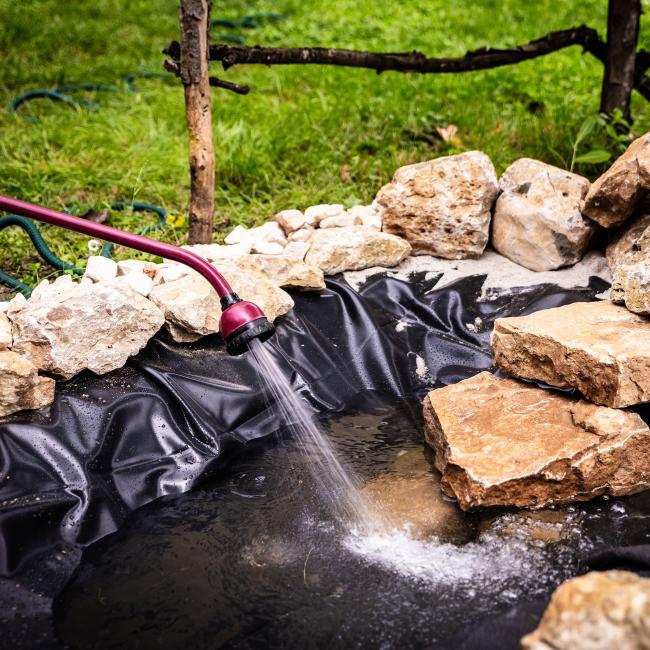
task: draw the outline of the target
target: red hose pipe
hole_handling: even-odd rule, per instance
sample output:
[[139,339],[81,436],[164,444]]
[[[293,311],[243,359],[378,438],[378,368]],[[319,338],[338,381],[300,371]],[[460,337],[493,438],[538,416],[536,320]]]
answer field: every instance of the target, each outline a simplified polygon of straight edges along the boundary
[[247,350],[247,343],[253,338],[267,339],[274,333],[273,325],[269,323],[261,309],[253,303],[241,300],[221,273],[202,257],[190,251],[140,235],[130,233],[108,226],[8,197],[0,195],[0,209],[9,212],[50,224],[165,258],[187,265],[202,275],[214,288],[221,300],[222,314],[220,322],[220,331],[226,342],[227,351],[231,354],[239,354]]

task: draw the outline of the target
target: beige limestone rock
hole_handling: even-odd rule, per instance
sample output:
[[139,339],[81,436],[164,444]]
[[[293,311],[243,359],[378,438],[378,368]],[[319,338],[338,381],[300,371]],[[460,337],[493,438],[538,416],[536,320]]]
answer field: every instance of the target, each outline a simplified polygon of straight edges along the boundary
[[293,241],[289,241],[285,247],[282,255],[289,257],[301,260],[303,260],[310,247],[310,242]]
[[32,295],[25,303],[10,306],[7,315],[12,322],[13,336],[13,350],[27,358],[38,368],[63,379],[67,379],[87,368],[99,375],[123,366],[129,356],[136,354],[160,328],[164,322],[163,314],[153,303],[124,285],[117,286],[118,278],[110,282],[87,283],[57,282]]
[[[251,272],[262,275],[269,281],[281,287],[287,287],[311,290],[319,290],[325,288],[323,272],[317,267],[307,264],[300,258],[286,254],[282,250],[280,254],[253,254],[231,255],[229,250],[235,246],[203,245],[196,245],[188,248],[213,264],[217,269],[222,270],[222,266],[226,262],[244,272]],[[187,269],[187,274],[195,274],[191,269]],[[304,245],[297,242],[293,244]]]
[[301,260],[285,255],[250,255],[239,258],[234,262],[239,269],[261,275],[273,283],[281,287],[309,290],[320,290],[325,288],[324,273],[319,267],[308,264]]
[[11,324],[5,312],[0,312],[0,350],[5,350],[11,348],[12,344],[12,331]]
[[527,316],[496,319],[491,342],[495,365],[510,375],[524,379],[538,380],[554,386],[576,388],[588,399],[595,403],[617,408],[650,401],[650,321],[608,301],[599,301],[588,303],[582,302],[536,312]]
[[[165,331],[175,342],[194,342],[203,336],[218,333],[221,311],[218,296],[209,283],[199,273],[192,273],[177,280],[158,285],[152,289],[148,298],[163,310],[166,322]],[[241,270],[234,260],[221,260],[218,267],[235,291],[242,299],[254,302],[263,310],[268,319],[272,321],[292,308],[294,303],[290,296],[264,276],[257,272]]]
[[617,267],[622,264],[633,264],[642,260],[646,259],[650,260],[650,212],[641,215],[627,226],[622,229],[607,247],[606,254],[610,270],[613,275]]
[[117,263],[112,259],[102,256],[90,256],[88,259],[84,275],[85,278],[89,278],[95,282],[104,282],[109,281],[117,276]]
[[125,276],[133,273],[138,274],[143,274],[153,279],[155,276],[158,269],[158,265],[152,262],[134,259],[130,259],[117,262],[117,276]]
[[280,224],[286,236],[287,235],[303,227],[306,223],[304,214],[300,210],[294,209],[287,210],[284,210],[277,213],[274,218]]
[[599,406],[511,379],[498,379],[486,371],[456,384],[431,391],[424,400],[425,439],[434,448],[436,465],[442,473],[442,490],[457,499],[462,510],[483,506],[541,507],[545,505],[587,500],[604,494],[617,496],[639,492],[650,488],[650,429],[636,413]]
[[404,237],[411,244],[414,254],[430,254],[441,258],[456,259],[478,257],[482,254],[488,241],[492,207],[498,192],[497,180],[494,168],[488,156],[481,152],[475,151],[440,158],[399,168],[390,183],[381,188],[375,200],[382,210],[384,232]]
[[311,246],[305,257],[306,262],[322,269],[326,275],[331,275],[347,270],[358,270],[376,266],[383,266],[390,267],[398,264],[410,254],[411,248],[407,241],[399,237],[358,226],[332,229],[316,230],[310,241]]
[[313,226],[320,224],[321,221],[327,218],[340,216],[345,214],[345,210],[342,204],[318,204],[320,205],[311,206],[306,209],[304,213],[306,224]]
[[620,225],[633,215],[650,189],[650,132],[632,142],[626,151],[614,163],[608,170],[593,183],[585,199],[583,213],[604,227],[609,228]]
[[499,252],[518,264],[534,271],[547,271],[577,263],[583,256],[596,229],[595,223],[583,217],[580,211],[580,205],[589,188],[590,182],[585,178],[539,161],[526,158],[521,158],[508,167],[499,181],[501,193],[496,203],[492,224],[492,245]]
[[188,266],[171,262],[167,262],[159,265],[153,280],[153,284],[154,286],[179,279],[184,276],[189,274],[191,271]]
[[382,518],[382,523],[391,528],[400,528],[407,526],[412,536],[419,539],[436,538],[444,542],[461,543],[469,541],[474,533],[473,529],[457,505],[444,498],[440,485],[440,475],[426,460],[422,449],[408,451],[396,465],[393,471],[370,480],[364,485],[361,491],[373,506],[373,510]]
[[119,276],[112,281],[112,284],[117,287],[126,287],[145,297],[147,297],[154,285],[154,280],[148,275],[144,273],[130,272],[123,276]]
[[361,225],[361,219],[347,213],[343,213],[343,214],[322,219],[319,224],[319,228],[325,228],[346,227],[350,226]]
[[251,251],[255,253],[267,255],[281,255],[284,249],[284,245],[276,242],[264,241],[254,241]]
[[306,226],[292,233],[288,237],[288,242],[309,242],[315,229],[311,226]]
[[[250,253],[253,245],[253,241],[247,240],[248,241],[230,245],[208,244],[186,245],[181,247],[190,251],[211,262],[215,262],[224,259],[234,259]],[[188,266],[169,261],[167,263],[178,265],[190,271]]]
[[55,381],[50,378],[39,376],[37,369],[29,360],[10,350],[0,350],[0,416],[5,416],[18,411],[30,409],[38,409],[48,406],[53,402],[55,393]]
[[650,649],[650,579],[641,577],[631,572],[611,570],[603,572],[594,571],[567,581],[556,589],[537,629],[521,639],[522,650],[644,650]]
[[374,203],[371,205],[361,206],[363,205],[354,206],[348,210],[348,214],[349,214],[358,219],[358,223],[367,227],[378,231],[382,231],[382,226],[381,207]]
[[[611,300],[616,303],[624,304],[629,311],[646,316],[650,316],[650,257],[633,264],[622,264],[616,267],[611,288]],[[650,320],[647,321],[650,327]]]
[[241,243],[248,239],[248,229],[241,225],[237,225],[224,239],[224,243],[228,245],[232,245],[236,244]]

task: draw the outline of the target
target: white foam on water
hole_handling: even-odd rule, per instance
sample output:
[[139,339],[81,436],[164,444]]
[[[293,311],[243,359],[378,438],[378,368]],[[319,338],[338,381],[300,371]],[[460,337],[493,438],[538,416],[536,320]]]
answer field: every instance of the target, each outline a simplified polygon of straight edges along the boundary
[[429,584],[447,584],[490,582],[502,583],[515,577],[538,574],[544,562],[542,554],[524,541],[516,539],[505,539],[496,535],[484,534],[479,541],[460,545],[442,542],[435,539],[424,540],[413,537],[408,526],[387,532],[375,532],[368,534],[350,534],[343,540],[344,547],[367,562],[380,565],[405,577]]

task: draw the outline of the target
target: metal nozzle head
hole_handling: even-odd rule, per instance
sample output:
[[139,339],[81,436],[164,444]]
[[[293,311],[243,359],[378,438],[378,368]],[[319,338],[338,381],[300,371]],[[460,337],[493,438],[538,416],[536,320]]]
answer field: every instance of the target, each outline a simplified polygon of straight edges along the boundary
[[236,294],[231,293],[221,299],[222,314],[220,324],[220,332],[226,344],[227,352],[232,355],[240,355],[248,349],[248,343],[253,339],[258,338],[262,341],[266,340],[275,332],[275,328],[268,320],[260,308],[253,303],[241,300]]

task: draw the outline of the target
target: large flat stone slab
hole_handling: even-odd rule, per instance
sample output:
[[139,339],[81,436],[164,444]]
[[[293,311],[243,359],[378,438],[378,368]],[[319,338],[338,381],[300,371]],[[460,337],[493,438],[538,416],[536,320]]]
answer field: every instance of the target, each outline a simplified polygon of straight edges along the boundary
[[600,495],[624,495],[650,489],[650,429],[636,413],[599,406],[511,379],[499,379],[485,372],[453,385],[431,391],[424,400],[425,438],[435,451],[435,464],[442,473],[442,490],[456,499],[463,510],[483,506],[541,507],[545,505],[589,500]]
[[523,638],[520,643],[523,650],[641,650],[650,647],[650,580],[626,571],[594,571],[565,582],[556,589],[537,629]]
[[536,312],[528,316],[496,319],[491,342],[495,365],[514,377],[541,381],[553,386],[577,388],[591,402],[618,408],[650,401],[650,319],[629,312],[626,308],[607,301],[578,303]]

